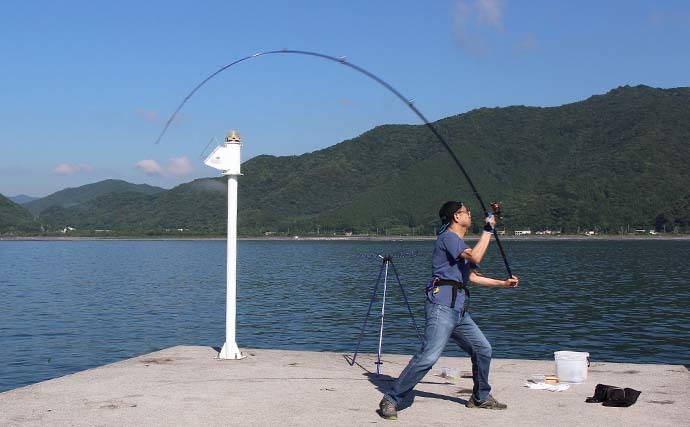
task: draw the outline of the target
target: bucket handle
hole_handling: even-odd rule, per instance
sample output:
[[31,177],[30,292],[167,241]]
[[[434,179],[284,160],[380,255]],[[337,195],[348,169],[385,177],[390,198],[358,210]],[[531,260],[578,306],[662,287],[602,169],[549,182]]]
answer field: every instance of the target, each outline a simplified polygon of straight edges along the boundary
[[590,359],[589,355],[586,359],[587,361],[587,367],[590,367]]

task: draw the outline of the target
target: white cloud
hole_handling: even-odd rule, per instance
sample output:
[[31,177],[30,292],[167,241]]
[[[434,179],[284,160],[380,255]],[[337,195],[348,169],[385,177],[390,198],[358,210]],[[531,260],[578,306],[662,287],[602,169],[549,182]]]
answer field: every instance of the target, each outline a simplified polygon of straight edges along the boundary
[[[135,110],[135,114],[138,118],[142,119],[147,122],[152,124],[161,125],[167,121],[169,117],[162,117],[157,111],[149,110],[143,108],[139,108]],[[179,123],[183,119],[179,113],[173,117],[172,123],[175,124]]]
[[159,164],[154,160],[142,160],[137,162],[135,166],[138,169],[148,175],[163,175],[163,170]]
[[73,175],[79,173],[86,172],[84,173],[92,172],[94,169],[92,165],[85,163],[77,164],[61,163],[51,170],[51,174],[62,175]]
[[477,17],[480,23],[486,24],[498,30],[502,30],[503,26],[502,22],[503,8],[502,2],[499,0],[476,0],[475,6]]
[[488,52],[488,39],[495,31],[503,31],[503,4],[501,0],[457,0],[453,20],[453,33],[456,43],[463,49],[475,55],[482,55]]
[[690,15],[686,14],[678,13],[673,14],[667,13],[663,13],[656,10],[652,10],[647,17],[649,24],[656,26],[665,26],[686,25],[690,24]]
[[147,122],[157,124],[161,123],[161,120],[157,112],[140,108],[135,111],[137,116],[143,119]]
[[169,174],[175,176],[186,176],[191,174],[194,169],[192,163],[190,159],[186,157],[181,157],[177,158],[173,158],[169,161],[166,169]]
[[180,157],[176,158],[171,158],[163,168],[157,161],[148,159],[139,161],[135,165],[136,168],[148,175],[153,176],[168,176],[181,177],[190,175],[194,170],[192,162],[188,157]]

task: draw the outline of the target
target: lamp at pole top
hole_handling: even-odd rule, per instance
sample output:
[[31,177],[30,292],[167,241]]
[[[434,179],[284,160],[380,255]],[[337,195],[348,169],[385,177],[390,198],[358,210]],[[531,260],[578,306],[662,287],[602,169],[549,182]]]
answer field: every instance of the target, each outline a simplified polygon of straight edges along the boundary
[[216,147],[203,162],[208,166],[223,171],[222,175],[241,175],[240,167],[241,161],[240,153],[242,144],[239,132],[236,130],[231,130],[226,136],[224,145]]

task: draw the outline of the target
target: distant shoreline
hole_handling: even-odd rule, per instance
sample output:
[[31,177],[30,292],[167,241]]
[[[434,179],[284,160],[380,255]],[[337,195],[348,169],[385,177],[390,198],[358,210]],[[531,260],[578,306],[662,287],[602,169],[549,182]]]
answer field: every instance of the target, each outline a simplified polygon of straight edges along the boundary
[[[600,241],[656,241],[660,240],[667,241],[683,241],[690,240],[690,235],[608,235],[592,236],[570,235],[561,235],[559,236],[499,236],[502,241]],[[170,237],[100,237],[90,236],[86,237],[76,236],[0,236],[0,241],[106,241],[110,240],[127,241],[225,241],[226,237],[184,237],[180,236]],[[437,236],[301,236],[270,236],[238,237],[238,241],[379,241],[383,242],[390,241],[434,241]],[[479,239],[479,235],[469,235],[464,239],[470,241]]]

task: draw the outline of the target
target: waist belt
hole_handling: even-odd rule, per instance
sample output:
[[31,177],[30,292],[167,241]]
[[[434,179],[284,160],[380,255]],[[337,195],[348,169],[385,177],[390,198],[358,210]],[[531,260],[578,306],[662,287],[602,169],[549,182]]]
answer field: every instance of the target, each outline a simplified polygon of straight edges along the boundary
[[451,308],[455,308],[456,301],[457,297],[458,289],[463,289],[467,297],[469,298],[470,294],[469,290],[465,284],[461,282],[445,279],[439,279],[434,282],[434,287],[439,286],[452,286],[453,288],[452,299],[451,304]]

